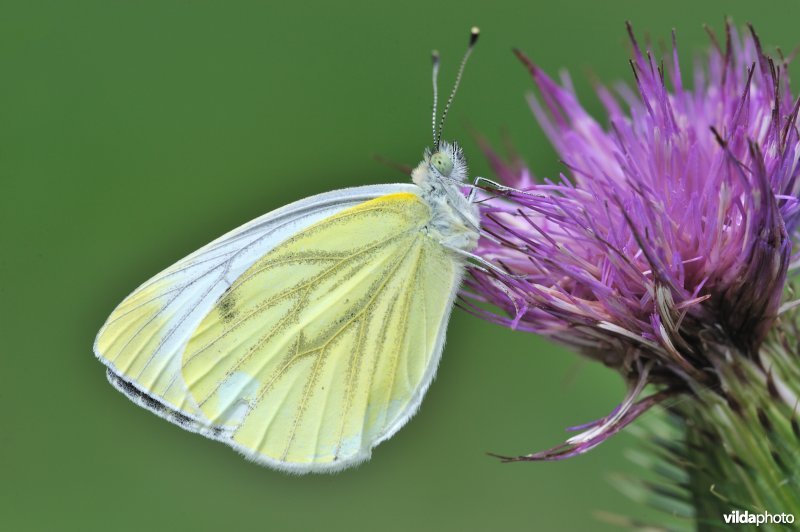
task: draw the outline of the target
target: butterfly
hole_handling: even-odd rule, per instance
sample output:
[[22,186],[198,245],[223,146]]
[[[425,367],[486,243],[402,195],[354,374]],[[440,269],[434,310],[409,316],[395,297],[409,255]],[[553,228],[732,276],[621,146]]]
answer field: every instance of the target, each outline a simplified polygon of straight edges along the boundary
[[436,132],[438,55],[434,52],[433,149],[426,150],[422,162],[412,171],[412,183],[360,186],[316,195],[277,209],[227,233],[143,283],[117,306],[97,335],[93,351],[106,368],[109,382],[134,402],[185,429],[223,442],[260,464],[292,473],[339,471],[368,459],[374,446],[394,435],[416,412],[438,366],[450,313],[481,231],[474,191],[464,194],[467,166],[459,145],[441,140],[443,124],[468,58],[480,33],[474,28],[453,89]]

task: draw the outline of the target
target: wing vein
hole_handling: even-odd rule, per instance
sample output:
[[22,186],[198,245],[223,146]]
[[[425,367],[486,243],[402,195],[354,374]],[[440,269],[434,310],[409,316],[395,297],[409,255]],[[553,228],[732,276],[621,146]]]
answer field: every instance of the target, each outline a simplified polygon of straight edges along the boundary
[[[355,319],[362,317],[364,310],[364,309],[355,314],[352,319],[347,321],[336,331],[331,336],[331,337],[320,346],[315,348],[300,352],[296,352],[294,356],[290,358],[260,391],[253,405],[260,403],[264,396],[274,384],[299,358],[327,348]],[[413,241],[408,247],[402,257],[392,269],[386,280],[376,290],[371,299],[365,306],[367,308],[383,289],[393,273],[395,273],[415,243]]]
[[[410,305],[412,290],[406,290],[402,311],[400,313],[402,326],[398,329],[403,331],[403,337],[399,343],[402,346],[408,335],[408,310]],[[394,393],[397,377],[397,369],[399,364],[400,354],[400,350],[398,350],[392,362],[391,383],[386,401],[388,415],[388,407],[390,400]],[[420,251],[415,262],[413,273],[410,277],[409,281],[409,285],[415,284],[418,275],[422,254]],[[386,427],[386,423],[380,433],[383,434]],[[392,419],[389,425],[393,423],[395,419]]]

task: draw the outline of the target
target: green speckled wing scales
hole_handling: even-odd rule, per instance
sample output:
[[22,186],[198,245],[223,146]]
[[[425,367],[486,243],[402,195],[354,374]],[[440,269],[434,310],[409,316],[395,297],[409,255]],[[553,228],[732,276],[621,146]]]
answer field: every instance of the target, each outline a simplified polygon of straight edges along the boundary
[[431,217],[429,206],[414,193],[399,193],[383,196],[348,209],[315,224],[278,245],[244,272],[210,311],[192,335],[183,354],[181,373],[193,400],[212,424],[233,427],[231,444],[254,459],[282,469],[298,472],[336,470],[368,458],[372,447],[393,434],[415,412],[439,362],[447,321],[464,267],[423,229]]

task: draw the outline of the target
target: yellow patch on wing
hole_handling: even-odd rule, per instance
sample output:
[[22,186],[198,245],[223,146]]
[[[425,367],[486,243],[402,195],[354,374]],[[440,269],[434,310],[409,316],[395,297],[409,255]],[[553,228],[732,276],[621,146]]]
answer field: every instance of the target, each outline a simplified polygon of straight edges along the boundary
[[193,333],[184,353],[182,373],[188,390],[206,418],[219,425],[237,426],[231,438],[244,450],[287,464],[331,464],[362,456],[416,405],[423,383],[431,374],[440,329],[458,273],[452,259],[443,248],[423,231],[431,216],[429,207],[416,194],[398,193],[371,200],[318,222],[271,250],[240,276]]

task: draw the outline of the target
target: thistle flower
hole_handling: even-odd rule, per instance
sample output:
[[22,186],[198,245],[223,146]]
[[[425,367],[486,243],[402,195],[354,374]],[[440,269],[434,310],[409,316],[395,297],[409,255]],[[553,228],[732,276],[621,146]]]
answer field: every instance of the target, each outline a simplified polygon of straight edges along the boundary
[[[741,429],[764,431],[766,412],[781,412],[774,425],[791,434],[798,391],[796,337],[782,314],[793,306],[790,302],[781,307],[793,258],[793,240],[800,222],[800,139],[797,127],[799,101],[791,97],[786,60],[776,61],[765,54],[753,28],[741,39],[730,23],[722,44],[713,36],[707,61],[696,65],[691,89],[680,71],[674,33],[672,54],[660,62],[638,44],[629,26],[634,84],[596,90],[607,113],[607,126],[597,121],[582,108],[566,75],[556,83],[521,52],[515,52],[529,69],[540,95],[529,98],[531,108],[567,169],[555,180],[534,181],[519,160],[506,162],[486,144],[484,148],[501,183],[488,189],[498,197],[484,202],[482,225],[491,236],[482,240],[477,253],[509,272],[478,271],[469,280],[467,297],[478,301],[472,311],[505,326],[544,335],[620,372],[629,383],[629,393],[619,407],[603,419],[572,429],[583,431],[558,447],[509,460],[554,460],[587,452],[659,402],[677,413],[683,428],[719,423],[699,439],[733,454],[736,445],[721,434],[752,414],[753,425]],[[798,464],[800,449],[796,439],[784,461]],[[763,441],[767,460],[774,462],[775,442]],[[643,397],[644,391],[652,383],[657,391]],[[790,489],[797,490],[796,467]],[[664,401],[679,394],[688,400]],[[743,463],[750,459],[740,453],[735,459]]]

